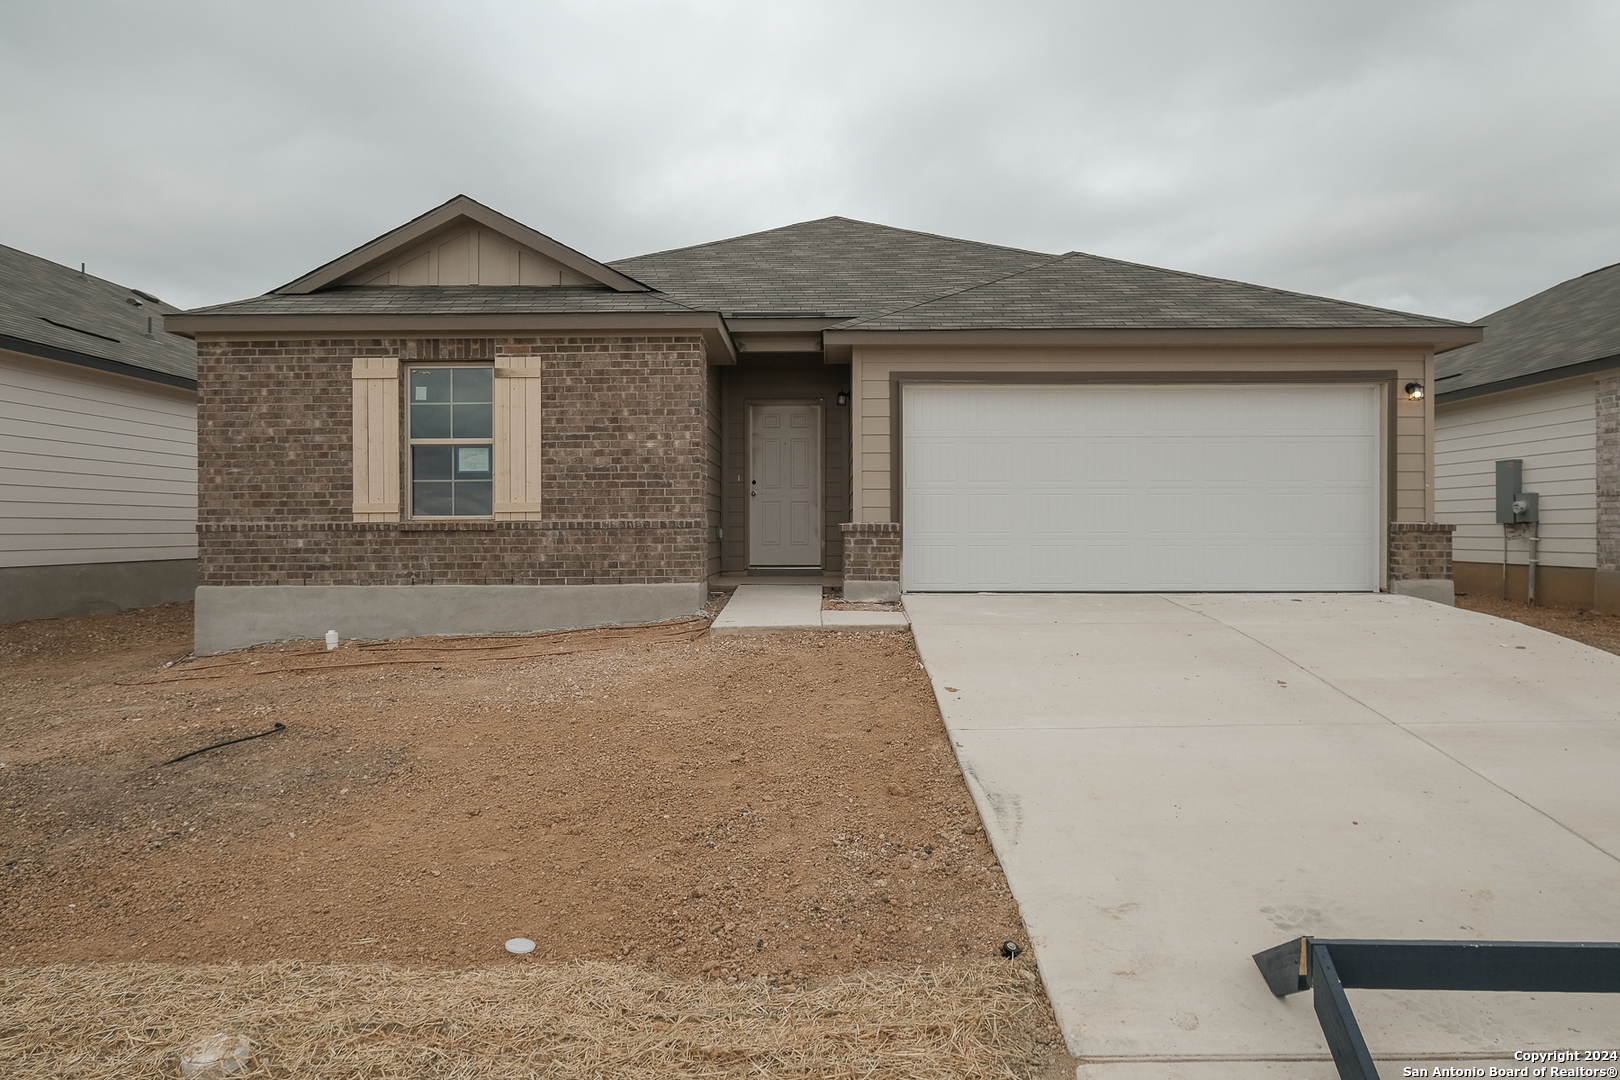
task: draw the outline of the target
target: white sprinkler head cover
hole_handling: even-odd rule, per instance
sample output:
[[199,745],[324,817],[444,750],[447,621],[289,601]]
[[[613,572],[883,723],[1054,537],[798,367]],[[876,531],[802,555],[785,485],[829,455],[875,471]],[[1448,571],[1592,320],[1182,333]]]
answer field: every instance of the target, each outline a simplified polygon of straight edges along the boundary
[[505,948],[510,953],[519,955],[532,953],[537,946],[533,940],[521,937],[516,937],[505,942]]

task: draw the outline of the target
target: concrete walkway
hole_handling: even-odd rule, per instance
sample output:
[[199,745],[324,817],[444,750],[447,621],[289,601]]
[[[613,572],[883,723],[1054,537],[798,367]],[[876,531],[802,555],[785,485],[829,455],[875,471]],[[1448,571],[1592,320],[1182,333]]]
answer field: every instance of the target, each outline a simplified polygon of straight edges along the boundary
[[[1363,938],[1620,941],[1620,658],[1525,626],[1411,598],[1373,595],[908,595],[905,604],[956,749],[1024,916],[1067,1043],[1088,1080],[1336,1078],[1308,993],[1279,1000],[1269,994],[1249,955],[1301,935]],[[1385,1078],[1411,1068],[1512,1066],[1514,1051],[1620,1047],[1620,995],[1351,992],[1351,1000]]]
[[822,589],[820,585],[755,585],[739,585],[710,628],[711,636],[746,635],[810,629],[862,630],[883,630],[904,629],[909,623],[903,612],[845,611],[822,611]]

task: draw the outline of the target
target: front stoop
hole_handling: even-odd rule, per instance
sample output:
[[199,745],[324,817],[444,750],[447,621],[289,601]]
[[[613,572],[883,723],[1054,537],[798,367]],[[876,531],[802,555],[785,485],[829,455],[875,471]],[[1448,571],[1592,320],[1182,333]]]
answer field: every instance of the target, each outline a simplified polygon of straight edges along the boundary
[[826,629],[844,631],[879,630],[903,630],[910,625],[904,612],[823,611],[821,586],[801,585],[740,585],[710,627],[711,636],[740,636],[802,630]]

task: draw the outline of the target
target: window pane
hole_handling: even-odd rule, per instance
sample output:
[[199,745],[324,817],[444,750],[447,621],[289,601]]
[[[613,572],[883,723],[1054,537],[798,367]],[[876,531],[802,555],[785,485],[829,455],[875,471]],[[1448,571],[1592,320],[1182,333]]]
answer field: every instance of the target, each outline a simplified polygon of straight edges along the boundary
[[413,514],[419,516],[450,516],[453,511],[453,483],[448,481],[437,481],[421,482],[413,482]]
[[460,403],[488,403],[492,401],[492,368],[459,368],[450,370],[453,376],[453,401]]
[[492,514],[492,481],[459,481],[454,484],[454,514],[458,516],[488,516]]
[[436,446],[412,446],[412,480],[448,480],[452,478],[453,447],[440,445]]
[[491,478],[491,447],[484,445],[454,447],[455,479],[462,480],[487,479]]
[[461,439],[486,439],[492,437],[492,405],[486,404],[458,404],[450,406],[454,411],[453,431],[451,435],[442,437],[451,437]]
[[410,400],[412,404],[437,402],[446,403],[451,402],[451,379],[452,369],[412,369],[410,383]]
[[410,409],[410,437],[414,439],[423,438],[453,438],[452,425],[453,410],[458,407],[448,404],[413,404]]

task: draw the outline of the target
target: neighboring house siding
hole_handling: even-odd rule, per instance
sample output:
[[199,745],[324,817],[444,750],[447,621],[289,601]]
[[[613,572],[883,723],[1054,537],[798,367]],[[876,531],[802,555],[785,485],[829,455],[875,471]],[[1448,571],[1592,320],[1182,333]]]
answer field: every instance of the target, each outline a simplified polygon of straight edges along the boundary
[[195,394],[0,352],[0,562],[0,567],[56,566],[195,559],[196,555],[197,474]]
[[[1453,551],[1456,562],[1501,565],[1503,553],[1503,529],[1495,517],[1495,461],[1506,459],[1523,459],[1523,489],[1540,494],[1540,562],[1545,566],[1594,568],[1596,555],[1596,399],[1593,383],[1586,381],[1440,405],[1436,419],[1436,520],[1456,525]],[[1509,542],[1510,563],[1526,562],[1529,541],[1515,538]]]

